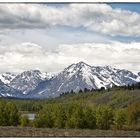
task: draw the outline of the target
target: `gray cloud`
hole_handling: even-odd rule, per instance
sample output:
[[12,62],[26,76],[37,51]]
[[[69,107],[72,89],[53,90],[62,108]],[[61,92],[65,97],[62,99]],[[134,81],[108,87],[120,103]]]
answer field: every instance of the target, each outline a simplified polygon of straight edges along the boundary
[[128,11],[119,9],[112,9],[112,7],[106,4],[74,4],[66,5],[62,7],[54,7],[41,4],[1,4],[0,7],[0,28],[3,29],[24,29],[45,28],[49,28],[55,26],[63,26],[78,27],[82,27],[88,30],[114,36],[116,35],[129,36],[140,36],[140,14],[135,12]]

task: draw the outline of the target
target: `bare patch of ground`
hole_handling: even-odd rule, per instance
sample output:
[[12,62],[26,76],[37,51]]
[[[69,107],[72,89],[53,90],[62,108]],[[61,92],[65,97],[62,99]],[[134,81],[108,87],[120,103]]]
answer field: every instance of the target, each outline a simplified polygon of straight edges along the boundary
[[43,128],[32,128],[26,127],[22,128],[16,127],[0,127],[0,137],[140,137],[140,131],[125,131],[105,130],[97,130],[79,129],[65,129]]

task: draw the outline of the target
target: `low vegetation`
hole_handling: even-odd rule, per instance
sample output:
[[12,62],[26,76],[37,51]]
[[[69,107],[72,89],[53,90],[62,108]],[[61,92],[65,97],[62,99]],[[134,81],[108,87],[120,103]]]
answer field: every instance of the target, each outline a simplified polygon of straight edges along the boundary
[[10,102],[0,101],[0,126],[17,126],[19,123],[20,116],[18,111],[16,105]]
[[[105,90],[103,89],[99,91],[91,91],[87,90],[84,92],[76,93],[72,92],[68,94],[64,94],[54,99],[37,100],[5,99],[0,99],[0,126],[7,126],[30,127],[46,128],[69,129],[91,129],[114,130],[140,130],[140,92],[139,88],[134,85],[133,88],[131,86],[125,87],[114,87],[111,89]],[[23,116],[23,112],[33,112],[36,114],[35,119],[31,121],[25,116]]]

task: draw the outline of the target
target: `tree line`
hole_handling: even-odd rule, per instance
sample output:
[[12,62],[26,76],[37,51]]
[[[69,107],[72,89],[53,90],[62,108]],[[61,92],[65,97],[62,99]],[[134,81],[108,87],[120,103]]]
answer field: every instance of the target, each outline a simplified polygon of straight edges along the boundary
[[44,106],[44,108],[37,114],[35,119],[34,121],[34,125],[35,127],[60,128],[71,128],[90,129],[106,129],[104,130],[111,129],[125,129],[134,126],[139,125],[140,127],[140,103],[138,102],[130,105],[126,108],[115,109],[110,106],[106,105],[90,106],[84,105],[86,104],[70,103],[48,104]]
[[[85,88],[82,90],[81,88],[78,92],[79,93],[83,93],[92,92],[101,92],[106,91],[104,90],[111,91],[113,89],[117,89],[115,88],[120,89],[131,90],[140,89],[140,82],[138,82],[136,83],[130,84],[122,86],[118,86],[114,85],[113,87],[109,88],[109,87],[105,89],[105,87],[102,87],[98,89],[94,89],[93,88],[91,89]],[[71,91],[64,92],[60,94],[60,96],[64,96],[69,94],[73,94],[77,93],[76,91],[75,93],[72,89]]]
[[128,129],[128,128],[140,130],[140,102],[136,102],[129,105],[128,107],[124,108],[114,108],[108,105],[88,105],[84,103],[71,102],[67,103],[46,103],[42,109],[36,114],[35,120],[31,121],[29,121],[27,117],[21,116],[15,104],[10,102],[0,101],[0,126],[30,126],[46,128],[69,128],[90,129],[120,129],[118,130],[124,129]]

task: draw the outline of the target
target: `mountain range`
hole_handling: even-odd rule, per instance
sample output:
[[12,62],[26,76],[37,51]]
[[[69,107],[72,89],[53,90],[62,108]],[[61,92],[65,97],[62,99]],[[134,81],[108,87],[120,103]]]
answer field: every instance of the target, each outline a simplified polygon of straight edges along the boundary
[[11,73],[4,73],[0,75],[0,96],[3,97],[7,97],[28,98],[43,98],[56,97],[63,93],[72,91],[77,92],[80,90],[84,90],[86,88],[91,90],[92,89],[98,89],[102,88],[100,87],[109,88],[115,85],[117,86],[130,85],[132,84],[140,81],[140,71],[136,74],[130,71],[124,69],[120,69],[114,68],[110,66],[91,66],[83,62],[78,62],[80,63],[70,65],[62,71],[56,74],[51,75],[47,73],[42,73],[38,70],[35,70],[25,71],[21,73],[16,75]]

